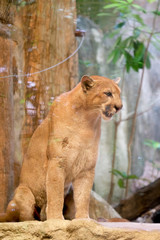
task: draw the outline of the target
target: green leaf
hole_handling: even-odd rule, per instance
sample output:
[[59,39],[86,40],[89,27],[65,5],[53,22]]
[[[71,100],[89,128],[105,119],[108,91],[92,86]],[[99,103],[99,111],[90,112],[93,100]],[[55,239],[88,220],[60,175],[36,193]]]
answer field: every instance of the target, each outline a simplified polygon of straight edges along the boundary
[[120,28],[122,28],[125,24],[127,22],[121,22],[115,26],[115,29]]
[[160,11],[152,11],[153,14],[160,16]]
[[121,48],[124,52],[125,49],[129,49],[128,50],[133,48],[133,46],[134,40],[132,36],[130,37],[129,37],[125,39],[124,40],[121,45]]
[[128,74],[130,70],[131,65],[130,67],[130,65],[127,61],[126,63],[126,69]]
[[120,57],[122,53],[120,48],[115,46],[119,46],[121,42],[121,37],[122,36],[118,37],[116,42],[115,43],[114,48],[109,55],[107,59],[107,63],[111,63],[109,62],[113,61],[113,63],[116,63]]
[[131,67],[134,71],[138,72],[139,69],[143,67],[143,66],[142,62],[137,59],[137,57],[133,56],[127,51],[125,51],[125,52],[124,56],[125,54],[126,64],[126,69],[128,73]]
[[122,175],[124,179],[127,179],[127,173],[125,172],[121,172]]
[[124,181],[124,180],[120,178],[118,181],[118,186],[121,188],[125,188]]
[[126,50],[124,54],[126,61],[126,68],[127,72],[129,72],[131,67],[132,57]]
[[137,175],[132,174],[132,175],[127,176],[127,179],[139,179]]
[[142,13],[146,13],[146,10],[140,6],[136,4],[132,4],[132,7],[136,8],[138,10],[144,12]]
[[157,0],[146,0],[150,3],[152,3],[156,1]]
[[155,141],[151,141],[153,142],[153,147],[156,149],[160,148],[160,142]]
[[97,16],[113,16],[113,14],[109,13],[98,13]]
[[116,169],[112,169],[112,171],[109,171],[116,176],[121,176],[121,172],[120,171]]
[[115,55],[115,50],[111,51],[112,52],[108,55],[107,62],[108,63],[110,63],[113,59]]
[[121,0],[117,0],[115,1],[119,3],[119,7],[120,7],[124,5],[128,5],[128,2]]
[[133,32],[133,35],[136,40],[139,36],[140,36],[141,32],[138,28],[135,28]]
[[103,7],[105,9],[115,8],[116,7],[121,6],[121,4],[117,3],[113,3],[115,4],[109,4]]
[[145,47],[143,43],[139,41],[136,41],[134,44],[134,56],[136,61],[138,61],[142,60],[143,57],[145,52]]
[[144,142],[144,144],[155,149],[160,149],[160,142],[154,141],[155,140],[146,139]]
[[120,59],[121,55],[121,51],[117,48],[115,51],[114,57],[113,58],[113,62],[114,64]]
[[147,24],[144,24],[144,22],[142,18],[137,14],[134,14],[132,15],[137,21],[138,22],[142,25],[143,25],[143,26]]
[[129,8],[128,5],[122,5],[118,7],[117,6],[117,10],[121,12],[125,13],[129,12]]
[[122,39],[121,35],[120,37],[118,37],[115,43],[115,46],[120,45]]
[[111,173],[112,172],[115,176],[120,176],[125,179],[127,178],[127,174],[124,172],[122,172],[116,169],[112,169]]

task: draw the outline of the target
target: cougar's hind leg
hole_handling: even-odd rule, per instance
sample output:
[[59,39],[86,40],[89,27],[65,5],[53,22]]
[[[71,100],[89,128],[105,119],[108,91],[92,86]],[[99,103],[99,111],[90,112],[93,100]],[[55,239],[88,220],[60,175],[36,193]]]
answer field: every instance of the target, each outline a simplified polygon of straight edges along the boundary
[[15,194],[13,200],[10,201],[7,207],[6,212],[7,213],[1,213],[0,216],[0,222],[15,222],[20,221],[33,220],[34,218],[35,199],[30,189],[24,186],[20,186],[16,189]]
[[35,202],[35,198],[33,194],[29,188],[25,186],[21,185],[16,189],[15,194],[14,199],[13,199],[18,207],[19,211],[19,221],[25,221],[34,220],[34,216]]
[[19,221],[19,208],[17,204],[16,204],[14,200],[11,200],[8,205],[6,210],[6,214],[5,214],[6,216],[6,220],[4,221],[11,222],[15,222]]
[[6,213],[0,213],[0,222],[12,222],[12,221],[14,222],[19,221],[19,210],[17,206],[14,201],[15,200],[13,200],[9,202],[8,207],[7,205]]

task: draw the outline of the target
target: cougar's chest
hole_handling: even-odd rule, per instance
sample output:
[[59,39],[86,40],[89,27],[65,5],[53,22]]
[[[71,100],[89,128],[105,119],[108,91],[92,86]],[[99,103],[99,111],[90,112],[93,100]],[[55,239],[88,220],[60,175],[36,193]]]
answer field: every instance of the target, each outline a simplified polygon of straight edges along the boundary
[[64,168],[66,175],[66,179],[67,183],[72,181],[75,178],[83,171],[87,171],[87,169],[91,169],[95,164],[97,157],[99,137],[100,135],[99,124],[98,127],[93,127],[89,122],[85,121],[78,122],[76,118],[72,119],[72,121],[68,121],[67,115],[64,120],[60,121],[54,119],[54,130],[50,136],[49,143],[49,158],[57,160],[58,158],[60,162],[60,166]]
[[64,153],[66,161],[66,182],[70,182],[74,180],[80,174],[90,169],[95,166],[97,157],[98,147],[96,142],[90,141],[88,143],[83,141],[81,142],[80,140],[72,144],[68,144],[68,146],[66,146],[66,150],[64,150]]
[[[83,149],[83,150],[72,153],[71,151],[70,158],[67,158],[66,171],[66,183],[72,182],[75,178],[76,178],[83,172],[90,168],[90,167],[93,163],[93,159],[92,158],[90,159],[87,151]],[[92,160],[92,164],[91,162]]]

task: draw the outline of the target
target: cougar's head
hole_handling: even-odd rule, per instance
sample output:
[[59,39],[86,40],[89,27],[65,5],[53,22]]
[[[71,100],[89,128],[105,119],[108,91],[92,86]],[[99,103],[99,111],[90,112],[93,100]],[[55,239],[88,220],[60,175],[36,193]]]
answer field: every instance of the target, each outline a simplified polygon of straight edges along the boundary
[[113,115],[122,109],[122,102],[120,96],[121,91],[118,85],[120,78],[115,81],[112,80],[105,77],[97,76],[83,76],[81,80],[81,84],[86,101],[86,108],[100,113],[103,119],[107,120],[111,119]]

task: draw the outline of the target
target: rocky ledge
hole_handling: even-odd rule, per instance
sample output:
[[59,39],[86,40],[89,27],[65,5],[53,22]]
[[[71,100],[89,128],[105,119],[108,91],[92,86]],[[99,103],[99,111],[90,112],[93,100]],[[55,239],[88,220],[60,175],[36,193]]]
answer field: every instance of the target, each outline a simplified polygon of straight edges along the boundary
[[107,240],[139,240],[160,240],[160,224],[145,224],[125,222],[117,223],[109,222],[103,223],[98,223],[93,220],[74,220],[70,221],[66,220],[55,220],[51,221],[40,222],[36,221],[31,222],[9,223],[0,223],[0,239],[9,240],[43,240],[53,239],[56,240],[92,240],[102,240],[106,239]]

